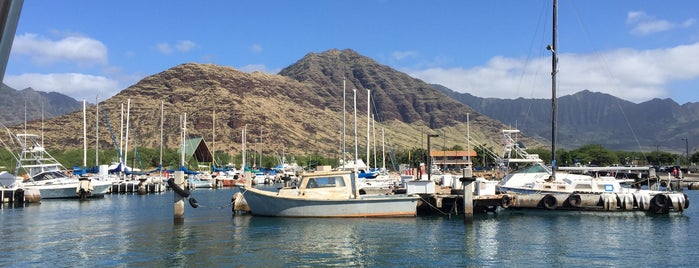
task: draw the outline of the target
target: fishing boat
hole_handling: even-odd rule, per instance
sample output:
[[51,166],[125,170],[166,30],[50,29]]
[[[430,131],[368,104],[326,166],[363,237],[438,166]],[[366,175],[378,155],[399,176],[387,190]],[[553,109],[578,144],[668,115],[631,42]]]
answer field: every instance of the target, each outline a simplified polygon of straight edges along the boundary
[[418,196],[398,195],[360,195],[357,186],[357,177],[353,171],[329,171],[303,174],[297,188],[283,187],[277,192],[263,190],[245,186],[241,191],[253,215],[289,217],[410,217],[416,215]]
[[[612,176],[592,176],[585,174],[576,174],[564,172],[557,172],[556,160],[556,126],[557,122],[556,101],[556,81],[558,57],[556,32],[557,28],[557,0],[553,1],[553,43],[546,48],[552,52],[552,138],[551,151],[553,160],[550,168],[535,154],[530,154],[513,138],[520,130],[503,130],[505,162],[503,166],[509,171],[497,186],[499,192],[507,194],[518,194],[519,205],[555,209],[561,207],[576,209],[596,207],[601,207],[605,210],[615,210],[619,208],[626,210],[645,210],[663,214],[671,211],[680,212],[687,208],[689,204],[687,196],[680,192],[653,190],[628,187],[622,186],[619,180]],[[518,171],[509,173],[510,164],[523,165]]]
[[17,165],[17,170],[24,169],[27,173],[28,178],[22,183],[22,187],[39,190],[42,199],[62,198],[91,197],[102,196],[106,194],[113,183],[106,181],[102,181],[87,177],[73,177],[68,175],[66,170],[56,159],[52,157],[38,141],[38,135],[32,134],[17,134],[15,137],[22,148]]

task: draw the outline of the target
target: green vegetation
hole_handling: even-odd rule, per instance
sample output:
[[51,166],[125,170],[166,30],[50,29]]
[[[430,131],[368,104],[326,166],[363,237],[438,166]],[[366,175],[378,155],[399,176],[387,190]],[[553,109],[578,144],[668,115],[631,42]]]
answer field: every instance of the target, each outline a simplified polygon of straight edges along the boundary
[[[569,166],[577,164],[604,166],[617,164],[622,165],[643,165],[666,166],[681,164],[685,166],[687,162],[685,154],[677,154],[659,151],[643,152],[611,151],[599,145],[591,144],[572,150],[558,149],[557,154],[557,161],[560,166]],[[128,155],[128,166],[149,170],[156,168],[159,164],[160,153],[159,149],[141,148],[136,152],[130,151]],[[318,166],[323,165],[338,166],[339,161],[336,156],[324,156],[317,153],[312,153],[304,155],[286,155],[286,159],[295,159],[297,164],[308,169],[314,169]],[[425,161],[428,152],[421,147],[394,151],[395,157],[398,164],[409,164],[414,167]],[[81,149],[73,149],[65,151],[49,150],[50,154],[69,169],[75,166],[81,166],[83,162],[83,153]],[[180,155],[177,149],[163,149],[163,166],[172,169],[178,169],[180,161]],[[243,161],[240,154],[232,156],[221,151],[215,151],[216,162],[220,167],[232,162],[238,169]],[[495,159],[487,154],[486,148],[476,147],[477,156],[472,159],[475,166],[487,166],[495,163]],[[3,149],[0,153],[0,169],[12,172],[16,165],[16,159],[7,151]],[[118,162],[118,153],[114,150],[99,150],[100,165]],[[262,164],[263,168],[271,168],[281,163],[278,155],[263,155]],[[528,149],[529,153],[536,154],[547,163],[551,162],[551,150],[540,148],[534,149]],[[195,159],[188,157],[185,163],[189,169],[197,170],[199,165],[210,165],[210,163],[198,163]],[[259,155],[252,153],[248,153],[248,166],[258,166],[260,162]],[[87,166],[95,166],[95,149],[88,149],[87,156]],[[699,152],[695,152],[689,156],[690,163],[699,163]],[[447,150],[465,150],[462,146],[457,145]],[[393,166],[387,151],[387,166]],[[499,154],[503,152],[491,148],[487,149]]]
[[[557,163],[561,166],[571,166],[577,164],[588,165],[605,166],[617,164],[620,165],[632,165],[645,166],[650,165],[654,166],[687,165],[687,160],[685,155],[659,151],[645,152],[612,151],[596,144],[590,144],[570,151],[562,149],[557,150],[556,154],[557,158]],[[551,153],[549,149],[532,149],[527,152],[537,154],[547,163],[551,163]],[[695,163],[699,162],[699,151],[689,156],[690,163]]]

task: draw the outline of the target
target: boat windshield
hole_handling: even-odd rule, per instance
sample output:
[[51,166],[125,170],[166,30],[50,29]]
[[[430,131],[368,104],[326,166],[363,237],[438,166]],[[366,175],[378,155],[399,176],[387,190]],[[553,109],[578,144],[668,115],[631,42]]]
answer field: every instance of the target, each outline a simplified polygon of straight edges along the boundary
[[46,172],[35,175],[33,178],[34,181],[39,181],[46,180],[57,179],[66,178],[67,176],[66,174],[61,171],[49,171],[51,172]]
[[314,178],[310,178],[307,185],[307,188],[311,188],[332,187],[344,187],[345,185],[344,181],[342,177],[318,177]]
[[544,167],[540,165],[529,165],[517,171],[517,173],[548,173],[549,171]]

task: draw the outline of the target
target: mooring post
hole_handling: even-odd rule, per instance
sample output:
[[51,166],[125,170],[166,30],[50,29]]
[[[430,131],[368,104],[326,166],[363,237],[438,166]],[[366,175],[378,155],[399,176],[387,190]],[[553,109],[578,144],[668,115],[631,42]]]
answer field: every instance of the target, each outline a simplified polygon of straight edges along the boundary
[[475,178],[471,176],[467,177],[468,176],[464,176],[459,179],[462,183],[463,191],[464,220],[464,224],[471,224],[473,221],[473,191],[472,184],[475,180]]
[[[173,191],[174,199],[174,220],[177,222],[184,220],[184,208],[185,206],[184,197],[180,195],[175,191]],[[184,171],[174,171],[174,183],[182,189],[185,189],[185,180]]]

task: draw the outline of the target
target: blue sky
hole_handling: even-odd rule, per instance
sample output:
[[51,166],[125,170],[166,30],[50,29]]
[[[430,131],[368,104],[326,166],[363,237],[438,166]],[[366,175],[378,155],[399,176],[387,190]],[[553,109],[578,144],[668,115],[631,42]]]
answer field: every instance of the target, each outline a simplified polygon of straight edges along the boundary
[[[43,91],[54,91],[92,102],[98,96],[102,101],[144,78],[186,62],[209,63],[233,67],[245,72],[258,71],[275,73],[311,52],[350,48],[381,63],[420,79],[481,97],[514,98],[550,98],[551,53],[544,48],[551,42],[551,0],[507,1],[453,1],[377,0],[338,1],[326,0],[286,1],[211,1],[153,0],[145,1],[25,0],[5,77],[5,83],[17,89],[31,87]],[[559,97],[587,89],[607,93],[637,103],[656,98],[671,98],[681,104],[699,100],[699,1],[689,0],[664,1],[642,0],[634,1],[560,0],[558,13]]]

